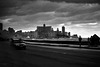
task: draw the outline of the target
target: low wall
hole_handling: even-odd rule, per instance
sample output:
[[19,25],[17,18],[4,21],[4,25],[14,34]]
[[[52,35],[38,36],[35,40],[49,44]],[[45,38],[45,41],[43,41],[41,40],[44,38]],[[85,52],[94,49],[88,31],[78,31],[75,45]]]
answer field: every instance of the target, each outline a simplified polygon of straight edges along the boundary
[[[50,43],[63,44],[74,44],[78,45],[79,43],[79,41],[55,41],[51,40],[53,41],[49,40],[25,40],[23,41],[34,42],[46,43]],[[88,42],[86,41],[82,41],[82,43],[80,44],[84,45],[88,45]]]

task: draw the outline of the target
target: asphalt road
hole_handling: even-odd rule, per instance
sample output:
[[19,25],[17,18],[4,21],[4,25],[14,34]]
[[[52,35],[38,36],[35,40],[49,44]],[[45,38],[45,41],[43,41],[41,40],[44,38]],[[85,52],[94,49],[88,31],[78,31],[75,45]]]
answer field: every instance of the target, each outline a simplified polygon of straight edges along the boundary
[[100,51],[91,50],[73,49],[68,49],[70,48],[63,49],[53,48],[49,46],[49,47],[34,46],[28,45],[26,50],[17,50],[15,49],[11,46],[10,46],[9,42],[0,42],[0,67],[92,67],[90,66],[95,67],[93,66],[98,67],[100,67]]

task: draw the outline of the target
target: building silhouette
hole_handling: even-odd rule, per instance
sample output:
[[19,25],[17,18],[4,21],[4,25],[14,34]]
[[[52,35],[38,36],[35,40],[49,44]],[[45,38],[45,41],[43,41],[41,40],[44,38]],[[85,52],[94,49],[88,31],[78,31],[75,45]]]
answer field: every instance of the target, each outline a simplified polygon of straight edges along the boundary
[[74,34],[70,37],[74,38],[78,38],[78,35],[76,34]]
[[37,26],[37,31],[36,29],[37,34],[37,38],[51,38],[52,36],[52,30],[53,30],[51,26],[46,26],[44,23],[43,26]]
[[[15,34],[15,39],[16,37],[19,38],[27,38],[27,37],[32,39],[37,38],[35,39],[40,39],[47,38],[45,39],[58,38],[69,38],[70,36],[70,32],[66,32],[65,29],[65,28],[66,27],[62,26],[62,30],[60,31],[58,27],[56,31],[53,30],[52,26],[48,26],[45,24],[42,25],[44,26],[37,26],[37,29],[34,31],[22,32],[22,30],[17,31]],[[11,28],[8,30],[11,31]]]
[[15,30],[13,28],[9,27],[8,30],[8,32],[12,34],[13,33],[15,33]]
[[44,23],[43,26],[37,26],[37,28],[35,32],[35,37],[38,38],[60,38],[64,37],[62,38],[69,37],[70,37],[70,32],[65,32],[65,28],[66,27],[62,26],[62,32],[61,30],[60,32],[58,27],[56,31],[55,32],[51,26],[46,26]]
[[64,37],[65,33],[65,28],[66,27],[62,26],[62,34]]
[[3,30],[3,23],[0,23],[0,30]]
[[68,31],[68,37],[72,36],[71,35],[70,31],[69,33]]

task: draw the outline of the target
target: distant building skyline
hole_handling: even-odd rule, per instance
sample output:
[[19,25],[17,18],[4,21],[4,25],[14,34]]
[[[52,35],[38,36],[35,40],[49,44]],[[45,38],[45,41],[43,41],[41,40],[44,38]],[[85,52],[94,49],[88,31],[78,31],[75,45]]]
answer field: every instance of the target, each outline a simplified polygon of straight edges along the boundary
[[[68,32],[70,33],[66,33],[70,36],[74,36],[76,34],[79,36],[81,36],[85,38],[87,38],[91,36],[92,36],[92,34],[89,36],[87,36],[85,37],[80,34],[76,33],[78,32],[74,32],[72,33],[71,31],[67,31],[67,27],[65,25],[61,25],[63,26],[56,28],[52,28],[52,25],[51,28],[55,31],[59,30],[61,33],[62,31],[65,32],[63,31]],[[22,30],[20,31],[24,32],[27,32],[36,31],[37,27],[42,27],[46,25],[40,26],[42,25],[36,25],[38,26],[34,26],[36,27],[30,30],[20,29],[16,30],[15,28],[15,32]],[[47,25],[45,26],[49,26],[51,25]],[[84,33],[84,32],[83,31],[83,33]],[[94,34],[95,34],[95,33],[94,32]]]
[[44,26],[37,26],[37,27],[35,31],[23,32],[21,31],[23,30],[16,31],[15,35],[15,39],[16,37],[19,38],[29,38],[33,39],[31,38],[41,39],[45,38],[49,39],[54,38],[70,38],[70,32],[65,32],[65,28],[66,27],[62,26],[62,31],[59,31],[58,27],[56,31],[53,30],[52,26],[49,26],[45,24],[42,25]]
[[[71,31],[67,31],[67,27],[64,25],[62,25],[62,27],[55,28],[51,27],[51,28],[53,31],[57,31],[57,29],[61,32],[68,32],[70,33],[66,33],[70,36],[74,36],[76,34],[79,36],[82,36],[83,38],[87,38],[91,36],[92,36],[92,34],[89,36],[87,36],[85,37],[80,34],[77,33],[78,31],[77,32],[73,32],[73,34]],[[16,32],[20,30],[23,32],[27,32],[34,31],[37,29],[38,25],[33,28],[35,29],[28,30],[19,29],[19,30],[14,29],[15,33]],[[11,28],[13,27],[8,27],[8,29]],[[51,26],[47,24],[46,26]],[[43,27],[41,25],[38,26]],[[45,25],[44,24],[44,26],[45,26]],[[36,27],[37,28],[35,28],[35,27]],[[83,31],[83,33],[84,33],[84,32]],[[36,34],[36,33],[35,32],[35,34]],[[94,34],[95,34],[95,33],[94,32]],[[98,35],[98,34],[97,33],[97,35]]]
[[[44,26],[40,25],[42,26],[37,26],[36,30],[34,31],[22,32],[22,30],[19,30],[15,32],[15,29],[11,27],[8,28],[8,30],[4,30],[6,29],[2,30],[3,33],[2,33],[4,37],[8,37],[9,38],[14,37],[17,38],[15,37],[22,38],[71,38],[69,37],[74,38],[78,38],[79,36],[83,37],[82,36],[77,34],[72,34],[71,36],[71,32],[67,32],[64,30],[66,30],[65,26],[62,26],[62,30],[60,31],[58,27],[55,32],[52,27],[53,26],[51,26],[44,24],[42,25]],[[91,36],[92,36],[92,35],[91,34]]]
[[37,29],[35,31],[36,35],[34,36],[38,36],[35,38],[59,38],[64,37],[62,38],[67,37],[71,37],[67,35],[69,34],[66,32],[65,33],[65,28],[66,27],[62,26],[62,31],[59,31],[58,27],[56,31],[53,30],[52,26],[49,26],[45,24],[42,25],[44,26],[37,26]]

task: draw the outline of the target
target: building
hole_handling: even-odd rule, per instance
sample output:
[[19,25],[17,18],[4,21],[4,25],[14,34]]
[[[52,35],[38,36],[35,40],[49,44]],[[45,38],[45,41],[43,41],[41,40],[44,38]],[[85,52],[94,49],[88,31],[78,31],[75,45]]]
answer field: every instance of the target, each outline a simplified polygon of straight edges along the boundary
[[0,41],[2,36],[3,25],[4,24],[0,23]]
[[34,31],[30,31],[28,32],[23,32],[23,35],[27,37],[33,39],[31,38],[35,38],[35,32]]
[[65,28],[66,27],[62,26],[62,35],[65,36]]
[[[23,32],[22,31],[22,30],[17,31],[15,34],[15,38],[28,38],[33,39],[36,38],[37,39],[50,38],[48,39],[53,38],[66,38],[70,37],[70,33],[69,32],[65,32],[65,27],[63,25],[62,30],[63,31],[59,31],[59,29],[58,27],[56,31],[53,30],[52,26],[46,26],[44,23],[43,26],[37,26],[37,29],[35,31]],[[11,31],[10,29],[9,31]]]
[[76,34],[74,34],[70,37],[74,38],[78,38],[78,35]]
[[67,34],[69,38],[71,35],[71,33],[69,32]]
[[13,28],[10,27],[9,26],[8,31],[10,34],[15,33],[15,30]]
[[37,28],[35,32],[35,38],[60,38],[64,37],[62,38],[70,37],[70,32],[68,35],[68,32],[65,32],[65,28],[66,27],[62,26],[62,32],[61,30],[60,32],[58,27],[56,31],[55,32],[51,26],[46,26],[44,23],[43,26],[37,26]]
[[37,31],[36,29],[37,34],[37,38],[52,38],[52,27],[50,26],[46,26],[44,23],[43,26],[37,26]]
[[58,30],[60,29],[58,27],[57,30],[55,32],[55,36],[56,38],[60,38],[62,36],[62,32]]
[[3,23],[0,23],[0,30],[3,30]]

